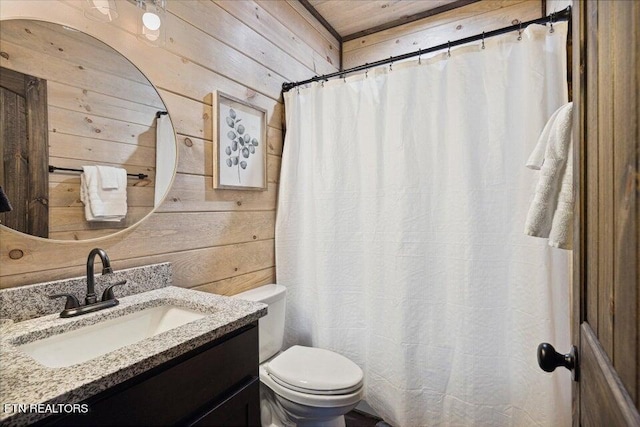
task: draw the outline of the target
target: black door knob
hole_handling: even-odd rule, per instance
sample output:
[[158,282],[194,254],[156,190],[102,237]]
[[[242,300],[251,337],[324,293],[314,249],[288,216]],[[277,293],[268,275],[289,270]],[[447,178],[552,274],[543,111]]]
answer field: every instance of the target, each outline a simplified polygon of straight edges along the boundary
[[553,372],[557,367],[562,366],[568,369],[572,372],[572,378],[574,381],[578,381],[578,355],[576,346],[571,346],[571,351],[567,354],[559,354],[552,345],[548,343],[541,343],[538,347],[537,353],[538,363],[541,369],[547,372]]

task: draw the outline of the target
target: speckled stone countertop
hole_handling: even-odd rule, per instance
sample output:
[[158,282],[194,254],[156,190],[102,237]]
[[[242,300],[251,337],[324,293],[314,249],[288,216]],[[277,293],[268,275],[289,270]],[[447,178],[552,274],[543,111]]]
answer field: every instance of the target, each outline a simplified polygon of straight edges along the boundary
[[[49,415],[37,413],[13,413],[11,404],[61,404],[78,403],[110,387],[114,386],[165,362],[250,323],[265,315],[268,307],[264,304],[170,286],[121,298],[118,306],[77,317],[64,319],[55,314],[2,326],[0,343],[0,425],[23,425],[34,422]],[[69,331],[151,307],[162,305],[175,305],[205,313],[205,317],[111,352],[88,361],[68,367],[50,368],[40,364],[19,349],[19,345]]]
[[[50,299],[48,295],[66,293],[75,295],[82,303],[87,291],[87,282],[86,277],[77,277],[0,290],[0,322],[7,318],[19,322],[55,313],[59,313],[65,305],[64,299]],[[95,290],[98,298],[107,286],[123,280],[127,281],[126,285],[120,286],[114,291],[116,298],[132,295],[171,285],[172,277],[172,269],[170,263],[160,263],[113,271],[113,274],[96,275],[95,282]]]

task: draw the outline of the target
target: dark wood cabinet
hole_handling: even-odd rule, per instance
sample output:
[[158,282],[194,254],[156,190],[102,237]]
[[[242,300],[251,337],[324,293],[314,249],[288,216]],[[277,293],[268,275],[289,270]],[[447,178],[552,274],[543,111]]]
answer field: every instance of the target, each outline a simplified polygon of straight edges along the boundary
[[193,422],[188,424],[195,426],[213,426],[220,427],[243,426],[260,426],[260,406],[253,403],[259,402],[259,378],[254,378],[228,398]]
[[254,323],[170,361],[86,400],[90,411],[86,414],[73,414],[44,420],[43,425],[110,425],[146,425],[251,426],[260,426],[258,359],[258,326]]

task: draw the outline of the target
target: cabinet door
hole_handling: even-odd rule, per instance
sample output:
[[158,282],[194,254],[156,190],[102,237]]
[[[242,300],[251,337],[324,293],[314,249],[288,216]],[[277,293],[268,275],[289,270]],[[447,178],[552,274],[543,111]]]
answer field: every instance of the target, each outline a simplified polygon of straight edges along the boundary
[[255,378],[246,385],[196,421],[191,425],[201,427],[207,426],[216,427],[225,427],[240,426],[244,427],[253,426],[260,426],[260,400],[259,389],[260,385],[259,378]]

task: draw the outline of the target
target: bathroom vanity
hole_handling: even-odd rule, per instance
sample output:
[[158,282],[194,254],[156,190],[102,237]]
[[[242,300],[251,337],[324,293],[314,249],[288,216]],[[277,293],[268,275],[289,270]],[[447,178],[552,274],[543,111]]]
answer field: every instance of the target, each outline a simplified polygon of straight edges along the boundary
[[220,338],[160,365],[123,383],[108,389],[84,401],[90,410],[87,414],[73,414],[47,418],[37,425],[142,425],[255,426],[260,424],[257,337],[257,326],[254,322]]
[[[266,314],[266,305],[170,286],[170,271],[164,284],[139,278],[144,275],[132,269],[114,273],[113,280],[127,279],[126,292],[144,291],[122,297],[126,287],[120,287],[119,304],[115,307],[71,318],[61,318],[58,313],[22,319],[26,314],[15,313],[17,321],[11,325],[2,324],[0,343],[0,398],[0,425],[259,425],[258,334],[258,319]],[[54,292],[74,292],[69,287],[84,285],[79,278],[76,284],[62,281],[11,290],[0,291],[0,306],[15,306],[15,300],[29,296],[24,304],[37,312],[51,302],[44,295]],[[7,404],[40,405],[38,410],[23,411]],[[72,404],[87,410],[68,411]],[[97,290],[106,287],[109,283],[97,283]],[[161,286],[147,291],[145,287]],[[169,265],[155,266],[161,269]],[[66,404],[67,411],[60,410]]]

